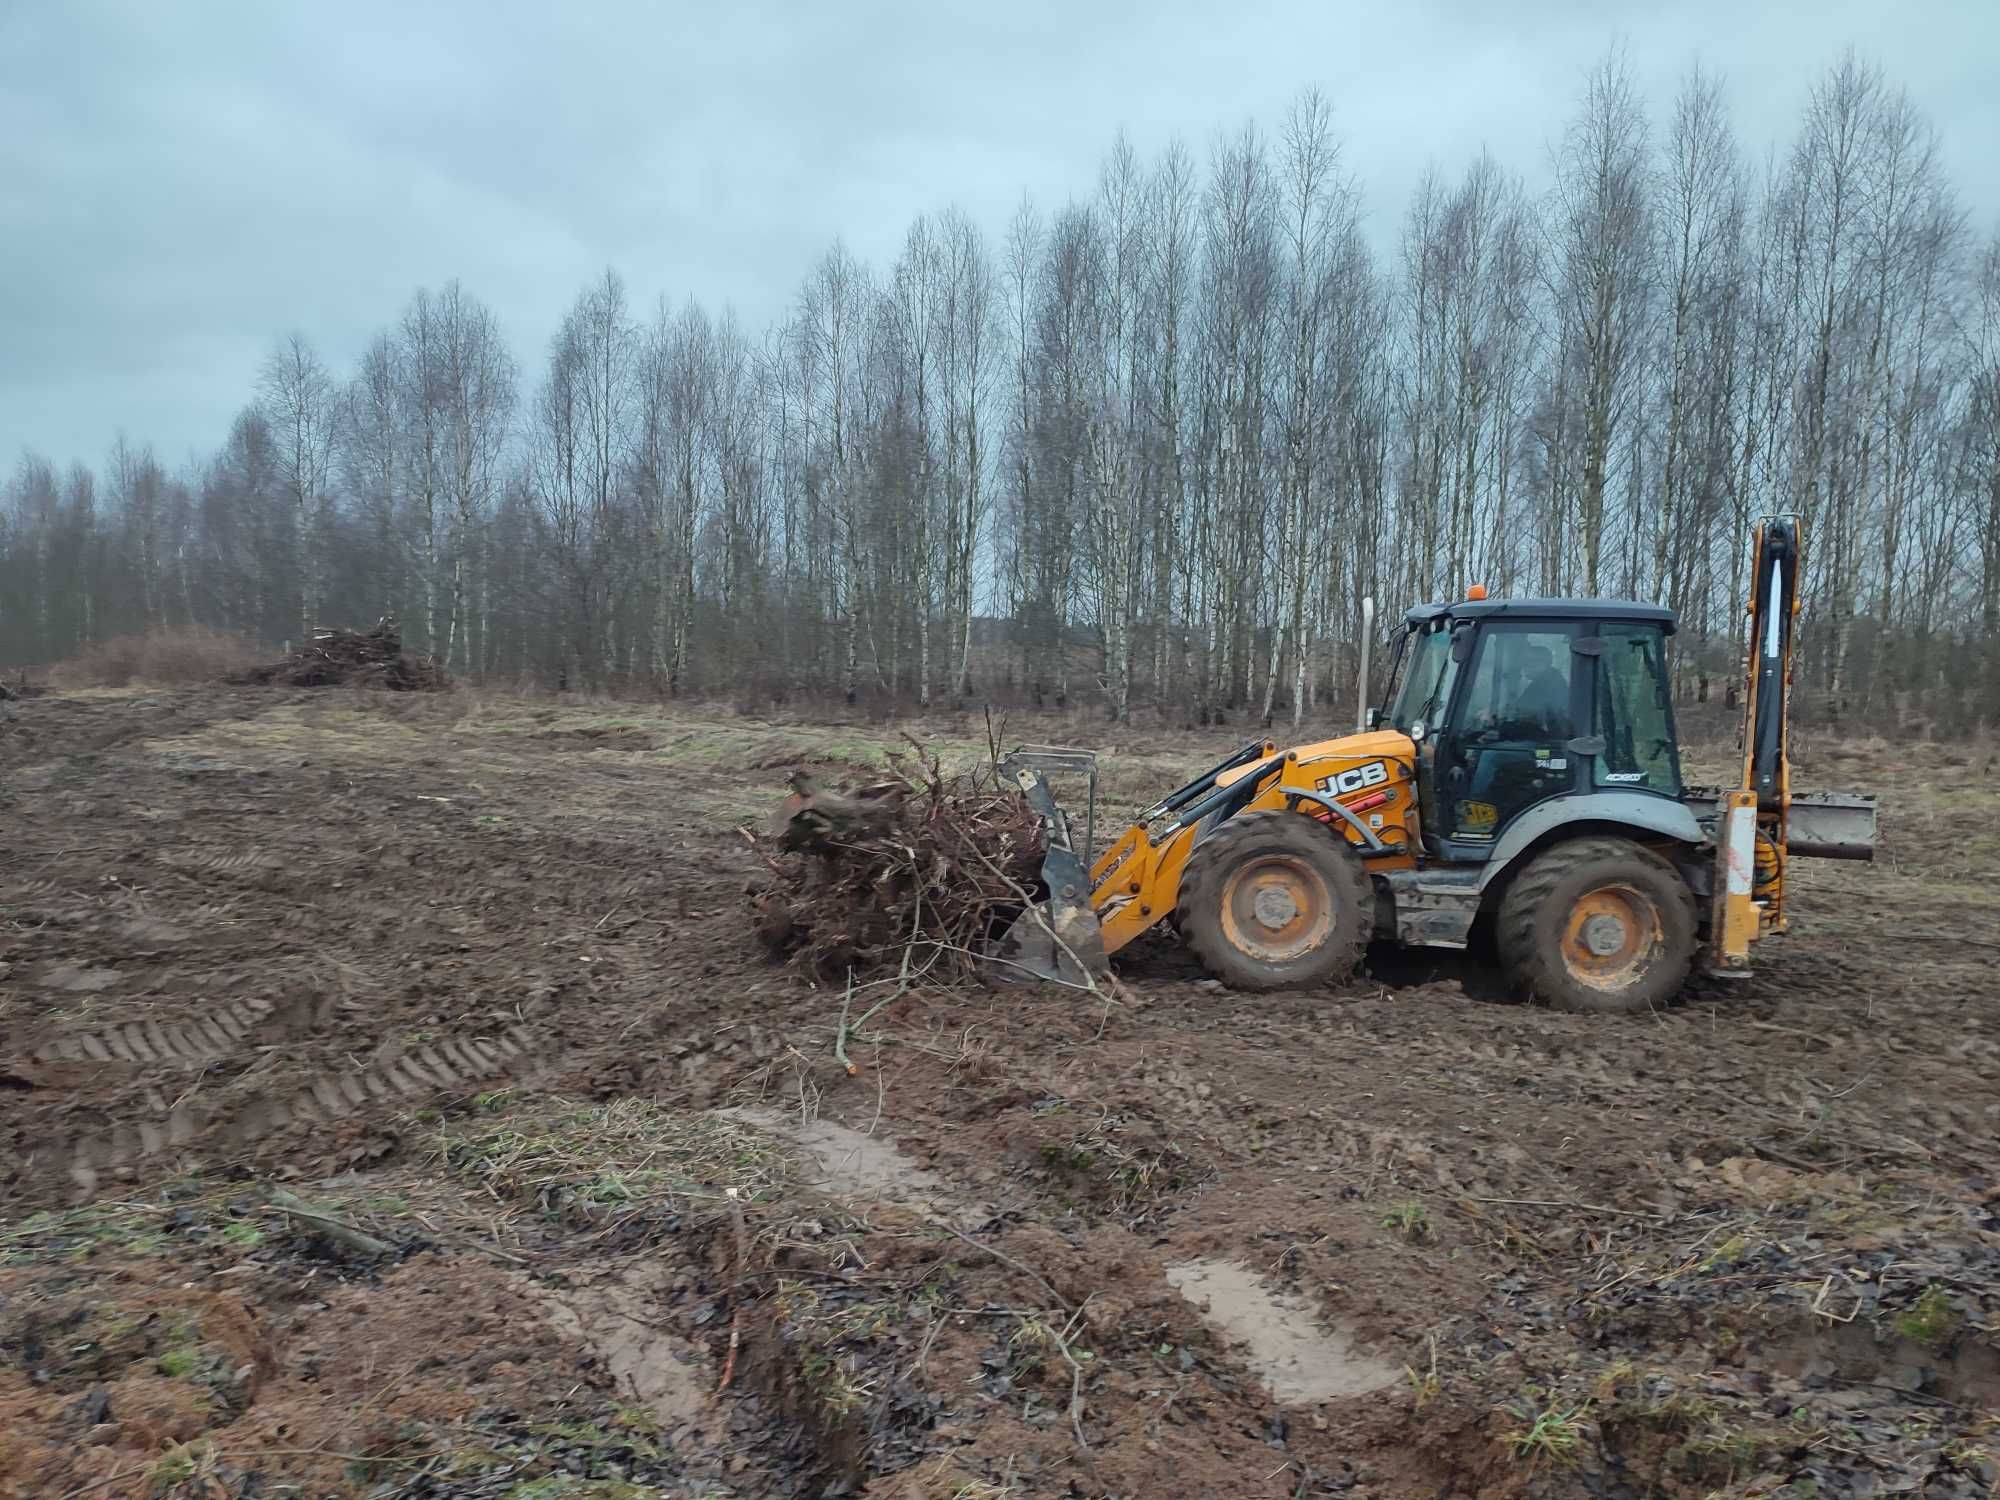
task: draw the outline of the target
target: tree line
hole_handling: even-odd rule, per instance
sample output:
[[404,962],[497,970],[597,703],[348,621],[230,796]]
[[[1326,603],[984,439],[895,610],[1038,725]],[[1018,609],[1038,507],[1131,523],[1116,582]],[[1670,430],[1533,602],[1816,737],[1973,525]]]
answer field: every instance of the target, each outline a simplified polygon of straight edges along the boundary
[[2000,235],[1976,233],[1941,165],[1937,133],[1905,93],[1851,54],[1818,78],[1789,144],[1754,162],[1735,138],[1721,81],[1698,68],[1655,110],[1615,52],[1589,74],[1537,192],[1490,154],[1420,180],[1388,254],[1377,252],[1327,99],[1307,91],[1269,134],[1253,125],[1145,157],[1121,134],[1089,196],[988,229],[955,208],[914,221],[893,264],[871,268],[837,243],[814,264],[781,320],[759,331],[694,302],[640,309],[612,270],[580,291],[540,361],[524,371],[491,309],[459,283],[419,291],[350,370],[335,370],[298,334],[279,339],[219,450],[183,471],[121,437],[100,471],[22,455],[0,504],[0,660],[51,662],[110,635],[199,624],[278,641],[395,614],[413,646],[472,676],[680,694],[911,702],[1026,699],[1193,719],[1301,719],[1330,693],[1345,708],[1364,595],[1389,611],[1483,581],[1494,593],[1613,594],[1660,600],[1681,612],[1676,675],[1689,698],[1705,698],[1738,671],[1749,523],[1766,512],[1800,512],[1809,542],[1802,668],[1807,703],[1863,723],[1917,714],[1958,733],[2000,717]]

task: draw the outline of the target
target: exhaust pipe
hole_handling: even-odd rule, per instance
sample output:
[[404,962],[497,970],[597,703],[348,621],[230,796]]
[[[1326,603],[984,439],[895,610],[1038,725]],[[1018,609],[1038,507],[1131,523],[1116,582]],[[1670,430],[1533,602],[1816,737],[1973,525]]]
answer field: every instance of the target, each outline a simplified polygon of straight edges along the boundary
[[1375,602],[1371,595],[1362,600],[1362,614],[1356,731],[1366,731],[1369,705],[1369,669],[1373,627],[1375,616]]

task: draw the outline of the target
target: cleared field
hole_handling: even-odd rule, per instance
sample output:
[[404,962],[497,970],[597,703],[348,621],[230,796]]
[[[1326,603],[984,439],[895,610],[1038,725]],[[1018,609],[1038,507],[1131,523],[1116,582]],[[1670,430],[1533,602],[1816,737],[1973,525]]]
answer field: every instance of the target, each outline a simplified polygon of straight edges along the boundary
[[[1164,936],[1137,944],[1104,992],[918,985],[866,992],[851,1076],[831,1055],[843,997],[773,965],[748,932],[744,892],[760,869],[737,826],[761,820],[796,764],[861,777],[915,741],[952,761],[985,755],[983,719],[826,726],[525,700],[210,689],[41,698],[0,713],[0,1495],[755,1496],[1865,1495],[1994,1493],[2000,1384],[2000,1027],[1990,975],[2000,950],[2000,797],[1988,751],[1808,743],[1804,778],[1882,793],[1884,857],[1877,866],[1801,865],[1793,936],[1760,948],[1758,976],[1639,1019],[1570,1017],[1508,1003],[1477,960],[1382,953],[1341,992],[1252,998],[1220,991]],[[1107,817],[1150,799],[1240,738],[1086,730],[1105,753]],[[1007,740],[1074,737],[1023,722]]]

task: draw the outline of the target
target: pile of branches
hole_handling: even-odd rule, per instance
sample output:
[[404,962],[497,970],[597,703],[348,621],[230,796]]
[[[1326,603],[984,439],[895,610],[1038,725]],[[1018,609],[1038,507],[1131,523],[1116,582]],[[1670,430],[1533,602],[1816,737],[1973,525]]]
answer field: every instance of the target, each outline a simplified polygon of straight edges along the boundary
[[396,621],[386,617],[365,633],[338,629],[318,629],[310,641],[279,662],[254,668],[238,680],[258,684],[278,684],[303,688],[349,685],[400,691],[442,691],[450,685],[444,669],[434,660],[404,654]]
[[990,769],[950,774],[920,756],[913,767],[892,756],[895,778],[851,789],[825,790],[804,770],[791,776],[794,794],[781,805],[766,836],[751,839],[769,867],[770,878],[751,890],[758,934],[774,954],[823,979],[855,981],[916,970],[935,976],[969,974],[981,953],[1036,896],[1043,851],[1043,825],[1019,794],[999,783]]

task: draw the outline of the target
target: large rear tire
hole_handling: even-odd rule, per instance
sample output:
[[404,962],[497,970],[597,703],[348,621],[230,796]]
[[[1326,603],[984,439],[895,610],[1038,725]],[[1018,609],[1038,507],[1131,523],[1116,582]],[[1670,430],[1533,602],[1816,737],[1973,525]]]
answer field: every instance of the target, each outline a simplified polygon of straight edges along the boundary
[[1515,986],[1555,1008],[1574,1012],[1631,1013],[1659,1006],[1680,991],[1696,952],[1696,911],[1687,883],[1668,861],[1630,841],[1607,837],[1584,837],[1561,843],[1537,855],[1508,888],[1500,905],[1496,936],[1503,966]]
[[1315,819],[1302,813],[1273,810],[1239,814],[1219,825],[1197,844],[1182,874],[1176,909],[1183,937],[1210,973],[1235,990],[1262,991],[1318,985],[1346,977],[1357,963],[1371,927],[1374,903],[1370,881],[1351,845]]

